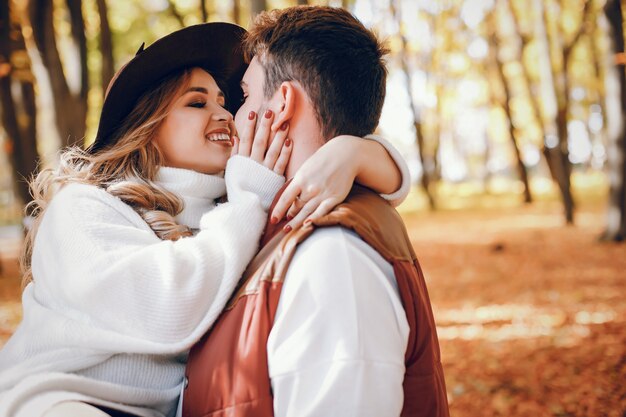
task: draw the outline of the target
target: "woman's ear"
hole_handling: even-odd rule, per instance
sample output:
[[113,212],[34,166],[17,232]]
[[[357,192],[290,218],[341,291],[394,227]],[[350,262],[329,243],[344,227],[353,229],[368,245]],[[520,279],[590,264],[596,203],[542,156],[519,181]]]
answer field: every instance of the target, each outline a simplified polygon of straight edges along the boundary
[[271,126],[272,131],[278,130],[283,123],[287,123],[292,119],[295,112],[295,107],[297,90],[295,88],[292,82],[286,81],[281,84],[278,89],[275,96],[279,109],[276,113],[272,127]]

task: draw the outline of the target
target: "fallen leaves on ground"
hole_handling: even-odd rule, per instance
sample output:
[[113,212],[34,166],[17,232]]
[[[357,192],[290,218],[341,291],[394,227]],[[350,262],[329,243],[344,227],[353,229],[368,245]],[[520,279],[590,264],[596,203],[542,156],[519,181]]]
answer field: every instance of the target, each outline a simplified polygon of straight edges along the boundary
[[[626,302],[626,244],[598,243],[604,220],[602,209],[578,210],[575,226],[563,226],[559,207],[535,205],[505,211],[491,210],[404,214],[411,238],[425,273],[437,322],[451,413],[453,417],[532,416],[582,417],[587,416],[626,416]],[[14,329],[20,317],[19,282],[14,261],[3,259],[3,274],[0,278],[0,346]]]

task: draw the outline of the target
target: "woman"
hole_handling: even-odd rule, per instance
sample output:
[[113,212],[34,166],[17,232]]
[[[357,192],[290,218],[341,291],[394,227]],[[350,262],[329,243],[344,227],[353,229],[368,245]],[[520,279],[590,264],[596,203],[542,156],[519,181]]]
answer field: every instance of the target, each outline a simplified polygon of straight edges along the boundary
[[[160,40],[144,50],[118,72],[107,93],[96,138],[89,150],[71,149],[63,153],[58,171],[43,171],[33,183],[37,219],[27,244],[25,280],[23,321],[0,355],[0,416],[54,417],[60,415],[85,416],[110,415],[165,416],[175,414],[188,349],[208,330],[223,307],[257,248],[271,200],[284,182],[283,174],[291,147],[287,126],[272,127],[272,113],[251,114],[238,147],[232,120],[239,94],[239,78],[245,67],[238,45],[244,30],[229,24],[213,23],[183,29]],[[337,147],[337,159],[370,184],[361,166],[354,167],[353,152],[371,152],[371,142],[344,138],[328,144]],[[375,152],[385,165],[373,173],[394,177],[397,168],[378,144]],[[324,190],[316,199],[323,202],[324,196],[347,195],[347,190]],[[326,165],[313,159],[307,163],[325,173]],[[229,202],[215,206],[215,200],[227,193]],[[297,185],[305,190],[319,188],[317,183]]]

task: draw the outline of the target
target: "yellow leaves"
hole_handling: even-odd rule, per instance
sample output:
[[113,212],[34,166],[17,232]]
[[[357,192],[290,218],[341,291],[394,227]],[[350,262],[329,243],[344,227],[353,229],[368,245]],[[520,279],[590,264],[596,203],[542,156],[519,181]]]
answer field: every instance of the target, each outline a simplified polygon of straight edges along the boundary
[[4,62],[2,63],[0,63],[0,78],[5,77],[9,75],[11,71],[11,64]]
[[448,70],[451,75],[461,75],[468,71],[470,64],[468,57],[465,53],[459,52],[452,52],[447,54],[446,65]]
[[[601,245],[595,240],[603,225],[603,208],[579,201],[581,209],[577,228],[563,228],[557,204],[537,203],[530,207],[504,210],[462,211],[439,213],[425,217],[406,217],[415,249],[425,272],[436,319],[452,415],[459,417],[490,416],[607,416],[622,417],[625,408],[626,388],[623,383],[626,378],[626,305],[623,300],[626,283],[623,278],[626,267],[623,245]],[[575,178],[575,188],[601,187],[597,178]]]

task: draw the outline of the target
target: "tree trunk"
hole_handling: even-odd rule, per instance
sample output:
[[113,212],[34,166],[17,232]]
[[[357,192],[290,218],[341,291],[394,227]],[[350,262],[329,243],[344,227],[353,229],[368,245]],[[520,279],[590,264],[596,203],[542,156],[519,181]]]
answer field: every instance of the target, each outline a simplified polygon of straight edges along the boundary
[[421,183],[428,199],[430,208],[435,210],[436,206],[435,201],[430,185],[430,180],[428,168],[425,162],[425,150],[423,130],[419,111],[413,97],[413,78],[409,67],[407,53],[407,41],[402,31],[402,20],[399,0],[393,0],[390,4],[391,11],[397,25],[398,31],[398,35],[401,40],[400,58],[402,70],[405,76],[407,93],[413,118],[413,124],[415,131],[415,141],[418,147],[420,162],[422,169]]
[[241,20],[241,11],[240,7],[239,0],[233,0],[233,20],[236,24],[240,24]]
[[[445,65],[442,64],[442,53],[441,48],[436,47],[432,53],[431,58],[432,63],[431,68],[431,72],[437,74],[434,78],[435,88],[434,86],[436,100],[435,113],[435,121],[432,150],[432,158],[429,162],[429,166],[424,168],[430,168],[430,179],[434,181],[439,181],[443,178],[442,171],[442,164],[440,154],[443,119],[443,109],[444,85],[442,81],[447,75]],[[433,27],[432,33],[436,34],[443,29],[444,25],[442,13],[437,13],[432,17]]]
[[267,8],[266,0],[250,0],[251,17],[252,16],[253,17],[262,12],[266,10]]
[[200,0],[200,7],[202,19],[202,22],[208,22],[208,13],[207,9],[206,0]]
[[564,208],[565,219],[567,224],[573,224],[574,220],[574,201],[571,193],[570,174],[570,165],[567,147],[567,111],[563,112],[564,105],[563,88],[563,79],[557,80],[557,76],[566,77],[567,73],[556,74],[551,63],[551,55],[549,51],[551,46],[549,37],[547,33],[547,9],[543,7],[542,0],[536,0],[535,3],[540,9],[539,19],[541,19],[540,25],[541,31],[540,35],[543,39],[548,50],[546,56],[550,65],[549,74],[550,80],[549,84],[557,104],[557,114],[553,124],[556,131],[557,141],[556,147],[547,141],[544,151],[552,176],[557,179],[557,184],[559,188]]
[[34,39],[48,73],[53,95],[55,111],[55,118],[63,146],[71,145],[84,138],[86,123],[88,83],[88,76],[86,56],[86,41],[84,31],[84,23],[81,11],[81,0],[68,0],[67,4],[70,12],[73,39],[79,50],[80,60],[79,64],[81,77],[79,90],[76,94],[70,91],[58,51],[53,24],[53,0],[32,0],[29,4],[29,9]]
[[[617,137],[609,138],[613,143],[610,150],[609,169],[610,186],[609,207],[606,228],[601,238],[605,240],[622,241],[626,238],[626,75],[624,64],[620,62],[617,66],[620,90],[620,101],[621,109],[620,131]],[[611,25],[611,35],[613,50],[616,55],[624,53],[624,40],[622,7],[619,0],[609,0],[605,7],[605,13]]]
[[[7,150],[12,169],[15,192],[22,203],[27,204],[31,201],[27,180],[36,172],[38,159],[36,144],[36,115],[35,96],[33,82],[34,78],[31,71],[24,41],[19,23],[14,24],[11,19],[10,4],[7,0],[0,3],[0,119],[6,134]],[[11,56],[19,56],[25,58],[16,65],[11,61]]]
[[100,48],[102,57],[101,78],[101,82],[103,94],[106,92],[108,85],[114,74],[114,64],[112,40],[112,36],[109,23],[108,14],[108,8],[105,0],[97,0],[97,6],[100,19]]
[[562,83],[558,83],[562,88],[560,101],[558,99],[559,107],[557,114],[557,123],[559,127],[560,138],[559,139],[561,151],[565,162],[564,167],[567,173],[568,181],[572,180],[571,179],[572,166],[569,160],[567,120],[570,112],[570,97],[571,95],[569,77],[569,69],[571,64],[570,60],[574,48],[580,39],[587,31],[587,29],[590,25],[588,21],[592,14],[590,11],[593,0],[586,0],[582,13],[582,17],[581,24],[573,39],[562,49],[562,60],[563,64],[562,75]]
[[[600,83],[604,78],[603,73],[607,73],[602,60],[605,56],[602,52],[598,40],[598,35],[594,34],[590,39],[590,48],[594,65],[594,70],[596,78]],[[606,97],[606,93],[604,88],[596,88],[597,98],[597,103],[600,108],[600,112],[602,119],[602,125],[600,137],[606,138],[607,132],[607,120]],[[602,29],[600,27],[596,27],[597,32],[602,34]]]
[[[533,115],[540,130],[542,141],[541,153],[546,161],[552,180],[561,188],[561,183],[567,189],[564,184],[566,179],[559,176],[553,168],[551,161],[556,161],[560,159],[553,157],[549,150],[550,147],[547,142],[546,128],[544,119],[542,115],[540,102],[541,94],[537,94],[533,93],[531,85],[531,78],[529,68],[524,59],[524,50],[533,38],[522,34],[519,26],[520,18],[519,13],[511,2],[508,0],[505,3],[511,13],[514,30],[517,34],[521,42],[519,50],[518,57],[522,70],[526,92],[529,98]],[[567,191],[565,194],[561,193],[563,201],[570,201],[571,197],[567,196]],[[545,33],[538,33],[536,37],[545,39]],[[543,15],[542,9],[539,9],[539,16]],[[542,25],[541,19],[536,24]],[[545,58],[549,60],[549,52]],[[566,209],[566,218],[568,217]]]
[[512,119],[512,113],[510,107],[510,102],[511,96],[510,89],[503,70],[503,64],[499,57],[499,46],[496,32],[497,28],[495,19],[494,10],[489,19],[491,33],[489,34],[490,56],[491,64],[493,66],[498,77],[499,84],[501,85],[504,92],[504,99],[500,101],[495,93],[495,88],[491,87],[491,92],[493,101],[501,105],[507,117],[509,134],[516,158],[518,174],[524,186],[524,203],[532,203],[532,196],[530,192],[527,169],[523,162],[515,128]]

